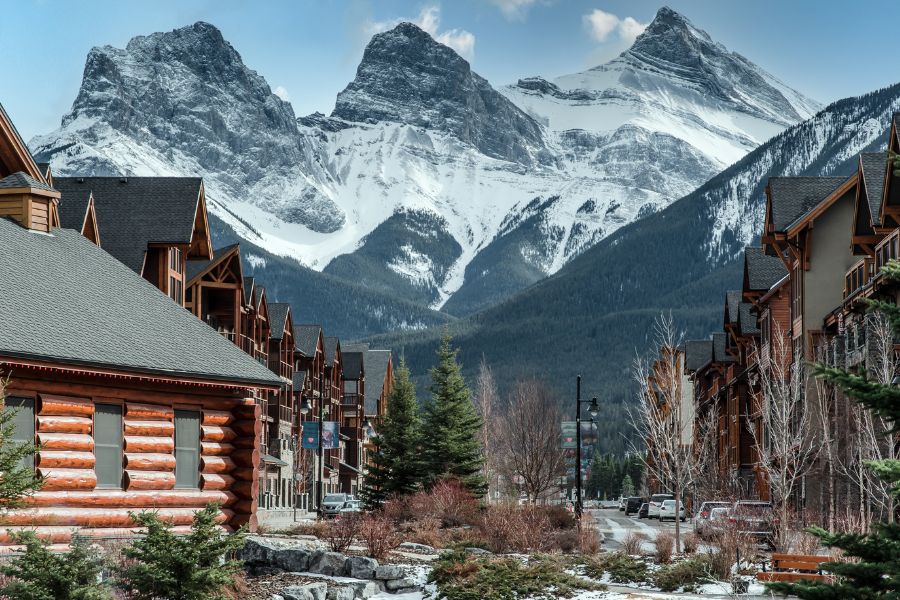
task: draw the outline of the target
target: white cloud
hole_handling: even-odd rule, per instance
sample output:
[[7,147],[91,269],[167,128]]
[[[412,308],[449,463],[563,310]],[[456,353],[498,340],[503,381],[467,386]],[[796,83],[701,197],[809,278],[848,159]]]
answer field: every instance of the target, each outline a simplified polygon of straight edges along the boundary
[[415,18],[400,18],[383,21],[370,21],[363,27],[367,40],[374,34],[389,30],[404,21],[412,22],[428,33],[438,42],[452,48],[465,58],[471,61],[474,55],[476,39],[474,34],[465,30],[457,28],[441,31],[440,24],[441,17],[439,5],[430,5],[423,8]]
[[281,99],[286,102],[290,102],[290,96],[287,90],[284,86],[279,85],[273,90],[273,94],[277,96]]
[[607,41],[614,32],[620,40],[627,45],[631,45],[638,35],[642,33],[648,24],[642,24],[631,16],[621,19],[616,15],[599,9],[595,9],[589,13],[583,15],[582,19],[594,39],[602,44]]
[[524,20],[528,10],[538,0],[490,0],[492,4],[496,5],[508,20]]

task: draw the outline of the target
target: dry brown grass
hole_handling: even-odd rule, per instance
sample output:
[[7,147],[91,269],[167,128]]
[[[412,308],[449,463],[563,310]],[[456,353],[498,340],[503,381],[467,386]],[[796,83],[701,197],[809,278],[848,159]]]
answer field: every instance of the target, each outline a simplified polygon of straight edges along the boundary
[[636,556],[642,554],[642,542],[646,539],[644,535],[630,530],[624,537],[622,541],[622,552],[627,555],[632,556]]
[[658,532],[654,541],[655,553],[655,558],[659,564],[668,564],[671,560],[673,555],[675,543],[675,538],[674,534],[667,531]]

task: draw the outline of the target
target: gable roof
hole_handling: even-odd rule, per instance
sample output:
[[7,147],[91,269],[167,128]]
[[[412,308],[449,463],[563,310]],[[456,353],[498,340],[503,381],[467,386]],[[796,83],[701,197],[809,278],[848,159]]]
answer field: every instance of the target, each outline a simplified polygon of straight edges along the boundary
[[149,243],[190,244],[193,238],[194,226],[202,191],[202,178],[196,177],[56,177],[53,183],[62,194],[64,203],[67,193],[82,193],[85,188],[92,192],[99,225],[103,233],[103,248],[137,273],[142,273],[146,250]]
[[365,355],[366,379],[365,409],[364,412],[367,415],[376,415],[378,408],[377,404],[383,389],[385,379],[387,375],[388,366],[392,358],[391,350],[381,349],[367,349]]
[[0,297],[0,356],[78,366],[87,366],[173,378],[210,380],[277,387],[280,379],[214,330],[172,301],[154,286],[77,232],[69,229],[57,229],[50,235],[37,235],[8,220],[0,219],[0,278],[4,283],[4,292]]
[[751,303],[743,302],[739,305],[738,323],[740,335],[747,336],[755,335],[760,333],[756,316],[751,311],[753,306]]
[[[231,255],[232,251],[239,250],[239,244],[236,243],[214,250],[212,260],[191,260],[187,261],[186,272],[186,281],[188,285],[196,278],[215,266]],[[247,278],[242,278],[246,281]]]
[[0,179],[0,189],[7,189],[28,188],[50,192],[56,192],[58,191],[45,183],[23,172],[19,171]]
[[357,380],[363,377],[365,372],[364,357],[365,350],[357,349],[349,351],[342,348],[341,356],[342,358],[342,377],[347,380]]
[[738,319],[738,308],[741,302],[742,292],[735,290],[730,290],[726,292],[725,312],[726,316],[726,323],[736,323]]
[[290,310],[290,304],[286,303],[267,303],[271,331],[270,332],[270,339],[281,340],[284,336],[286,324]]
[[87,189],[70,192],[61,198],[58,209],[60,220],[60,226],[64,228],[71,229],[81,232],[86,218],[91,198],[91,192]]
[[736,359],[727,353],[727,334],[724,332],[716,332],[712,334],[713,360],[716,362],[723,363],[732,362]]
[[307,374],[305,369],[295,369],[293,376],[293,387],[295,393],[300,392],[303,388],[305,384]]
[[744,281],[745,291],[767,291],[788,273],[782,260],[775,256],[767,255],[762,247],[747,246],[744,253]]
[[324,337],[324,341],[325,366],[329,367],[333,366],[336,356],[340,350],[340,345],[339,338],[331,336]]
[[707,364],[712,360],[712,353],[713,349],[711,340],[689,340],[684,343],[685,361],[685,369],[689,371],[695,371],[701,368]]
[[6,111],[2,104],[0,104],[0,175],[23,171],[37,180],[43,177],[43,173],[34,160],[27,146]]
[[310,358],[314,357],[317,350],[318,342],[319,337],[322,331],[322,326],[315,324],[294,325],[295,349],[304,356]]
[[769,197],[771,210],[771,221],[775,231],[783,232],[813,209],[824,199],[837,189],[841,184],[847,181],[847,177],[773,177],[768,180]]
[[255,282],[253,276],[245,276],[243,279],[244,296],[244,300],[245,304],[250,305],[255,305],[254,296],[254,292]]
[[859,159],[860,169],[863,175],[862,179],[865,187],[868,204],[873,226],[880,226],[880,216],[883,197],[885,174],[888,156],[886,151],[876,153],[861,153]]

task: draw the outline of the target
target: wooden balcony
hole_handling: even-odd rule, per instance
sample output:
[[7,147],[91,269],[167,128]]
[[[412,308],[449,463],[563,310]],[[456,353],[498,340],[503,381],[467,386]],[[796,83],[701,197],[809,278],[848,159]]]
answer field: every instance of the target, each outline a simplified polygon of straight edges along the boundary
[[274,359],[269,361],[268,368],[274,373],[287,380],[291,380],[293,376],[293,366],[291,363],[279,360],[275,360]]
[[879,243],[875,248],[875,274],[880,273],[881,269],[892,259],[897,259],[900,254],[900,229],[896,229]]
[[876,272],[876,260],[868,257],[866,257],[851,266],[845,275],[845,283],[843,293],[844,302],[855,299],[862,292],[871,286]]

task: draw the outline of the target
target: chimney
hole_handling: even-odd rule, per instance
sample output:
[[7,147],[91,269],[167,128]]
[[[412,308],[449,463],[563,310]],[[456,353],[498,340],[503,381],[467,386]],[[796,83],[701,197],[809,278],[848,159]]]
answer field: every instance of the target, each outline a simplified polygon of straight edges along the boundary
[[58,211],[58,201],[61,194],[45,183],[37,180],[23,172],[16,172],[0,180],[0,217],[10,217],[26,228],[43,232],[49,232],[59,224]]

